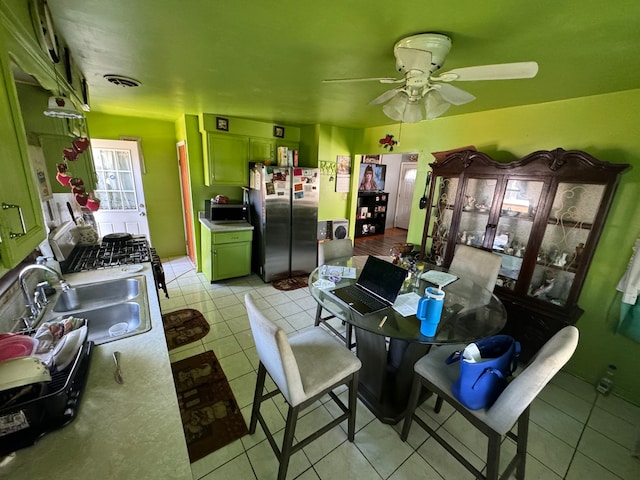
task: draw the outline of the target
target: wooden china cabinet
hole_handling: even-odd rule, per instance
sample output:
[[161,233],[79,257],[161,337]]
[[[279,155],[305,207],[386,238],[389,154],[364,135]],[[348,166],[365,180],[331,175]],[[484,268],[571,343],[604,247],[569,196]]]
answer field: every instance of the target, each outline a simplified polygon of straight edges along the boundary
[[509,316],[504,332],[513,336],[523,344],[523,361],[528,359],[556,332],[565,325],[575,324],[582,312],[577,302],[621,174],[629,165],[603,162],[582,151],[566,151],[560,148],[552,151],[538,151],[512,163],[500,163],[483,153],[469,150],[450,154],[443,161],[432,163],[432,178],[421,247],[421,258],[446,267],[451,263],[456,245],[464,244],[494,252],[503,257],[495,293],[503,302]]

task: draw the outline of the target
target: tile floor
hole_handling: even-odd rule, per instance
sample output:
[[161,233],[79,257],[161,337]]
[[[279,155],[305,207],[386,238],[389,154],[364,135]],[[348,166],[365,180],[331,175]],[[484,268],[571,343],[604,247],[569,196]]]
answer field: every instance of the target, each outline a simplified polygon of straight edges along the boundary
[[[640,460],[632,454],[639,434],[640,408],[613,396],[601,397],[591,385],[562,372],[542,392],[532,407],[526,479],[611,480],[640,478]],[[258,361],[243,301],[244,293],[250,293],[264,312],[289,334],[313,326],[316,303],[305,288],[286,293],[265,284],[255,275],[209,285],[202,274],[197,273],[185,257],[163,260],[170,297],[160,299],[163,312],[186,307],[200,309],[211,325],[210,333],[203,339],[170,352],[173,362],[210,349],[218,356],[248,425]],[[380,423],[360,402],[357,411],[357,429],[354,444],[346,440],[346,426],[342,424],[291,457],[288,478],[333,480],[342,479],[462,479],[473,478],[415,423],[407,443],[400,442],[398,433],[402,423],[394,427]],[[256,479],[263,480],[276,478],[277,461],[259,426],[255,435],[246,436],[192,464],[193,479]],[[478,468],[482,468],[482,439],[472,433],[461,416],[445,406],[439,416],[432,413],[433,399],[423,404],[421,414],[450,438],[462,439],[458,446]],[[306,411],[298,423],[298,434],[303,437],[336,413],[334,404],[320,403]],[[276,397],[266,403],[265,417],[274,431],[280,430],[275,439],[281,441],[286,409],[283,397]],[[503,447],[503,459],[515,446],[509,439]]]

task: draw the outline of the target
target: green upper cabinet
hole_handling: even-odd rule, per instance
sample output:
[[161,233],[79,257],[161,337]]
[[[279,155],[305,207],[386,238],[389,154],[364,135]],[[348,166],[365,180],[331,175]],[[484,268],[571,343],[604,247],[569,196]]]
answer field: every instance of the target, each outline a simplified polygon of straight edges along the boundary
[[214,185],[247,185],[247,180],[249,145],[249,140],[247,137],[227,134],[211,134],[206,134],[205,157],[205,184],[209,186]]
[[276,143],[274,140],[257,138],[249,138],[249,162],[260,162],[264,163],[271,162],[271,163],[275,162],[276,154]]
[[248,162],[258,162],[276,164],[278,146],[285,146],[290,149],[298,149],[300,140],[300,128],[288,126],[280,126],[285,137],[275,137],[274,124],[233,117],[223,117],[213,114],[204,113],[199,116],[199,127],[203,140],[204,182],[207,186],[221,185],[238,186],[246,186],[248,182]]
[[36,248],[46,235],[41,207],[33,173],[28,158],[26,136],[15,88],[13,77],[6,56],[1,56],[0,61],[0,81],[3,87],[0,91],[0,156],[4,166],[0,181],[0,276],[19,263]]

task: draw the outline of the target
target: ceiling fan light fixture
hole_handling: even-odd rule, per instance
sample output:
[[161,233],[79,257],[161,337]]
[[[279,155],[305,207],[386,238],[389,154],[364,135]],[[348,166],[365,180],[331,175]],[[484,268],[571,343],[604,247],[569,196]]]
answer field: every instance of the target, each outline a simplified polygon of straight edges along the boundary
[[79,119],[84,118],[84,115],[76,109],[72,102],[61,96],[51,96],[48,100],[48,104],[47,109],[43,112],[45,116],[56,118]]
[[426,119],[431,120],[439,117],[447,111],[452,104],[446,101],[445,101],[438,91],[432,90],[424,96],[423,102],[425,106],[426,114]]
[[416,102],[408,102],[405,109],[403,117],[403,123],[416,123],[421,121],[425,119],[425,115],[423,102],[418,101]]
[[403,121],[404,113],[407,105],[409,101],[406,92],[401,91],[382,107],[383,111],[387,117],[397,121]]

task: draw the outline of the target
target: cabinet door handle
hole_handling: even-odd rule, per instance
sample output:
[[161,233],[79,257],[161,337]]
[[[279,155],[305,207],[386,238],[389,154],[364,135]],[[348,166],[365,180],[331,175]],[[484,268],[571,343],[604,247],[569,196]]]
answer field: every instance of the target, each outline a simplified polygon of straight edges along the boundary
[[9,232],[9,236],[11,240],[17,238],[24,236],[27,232],[22,211],[21,207],[19,205],[9,204],[3,202],[2,207],[3,210],[13,209],[17,209],[21,223],[22,233]]

